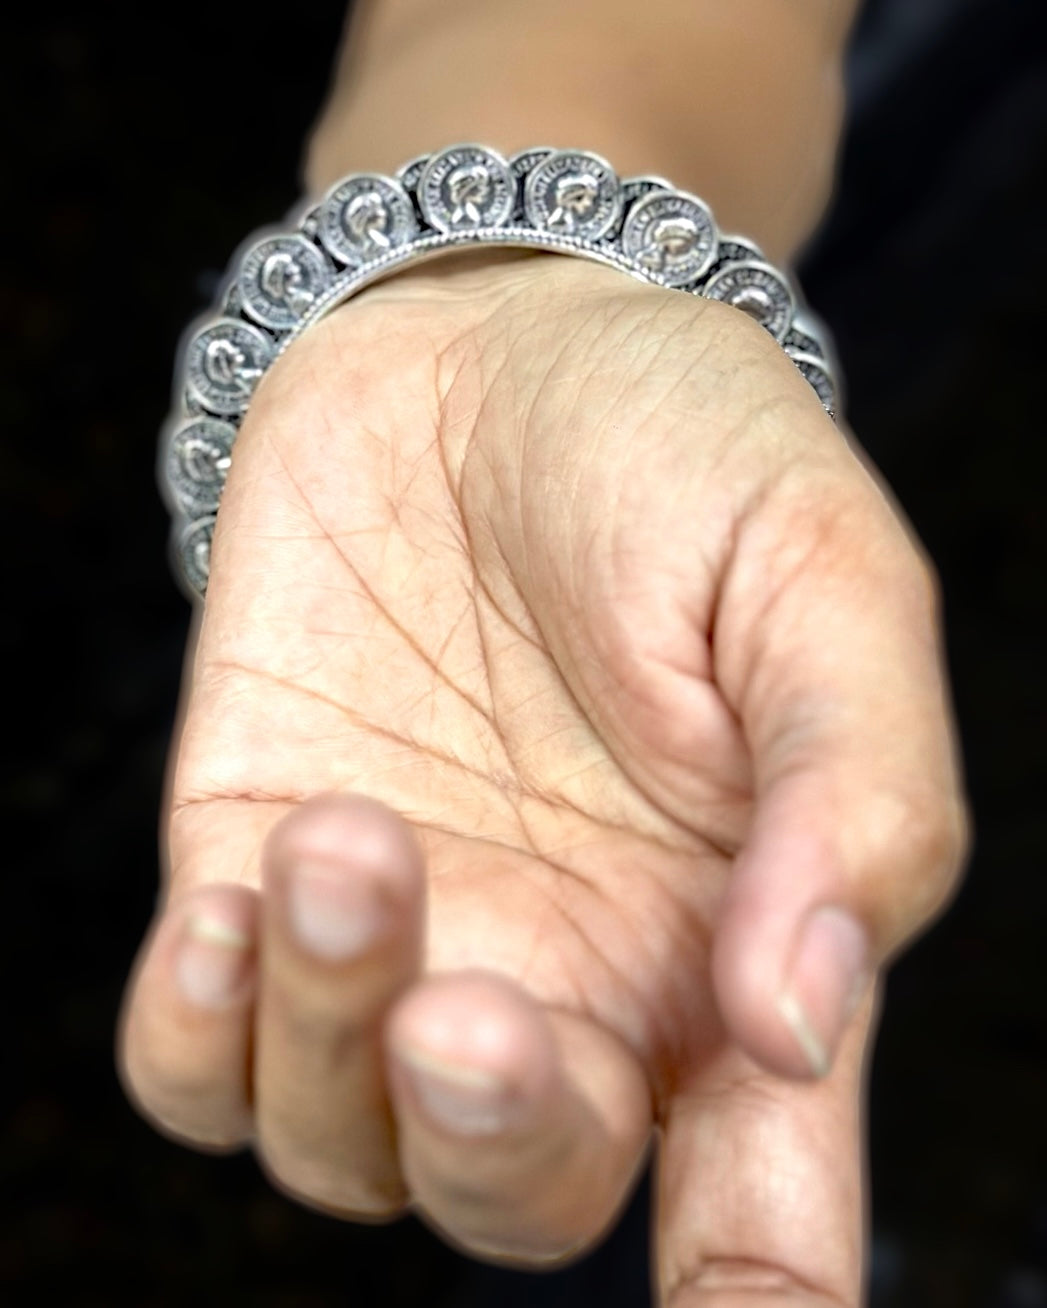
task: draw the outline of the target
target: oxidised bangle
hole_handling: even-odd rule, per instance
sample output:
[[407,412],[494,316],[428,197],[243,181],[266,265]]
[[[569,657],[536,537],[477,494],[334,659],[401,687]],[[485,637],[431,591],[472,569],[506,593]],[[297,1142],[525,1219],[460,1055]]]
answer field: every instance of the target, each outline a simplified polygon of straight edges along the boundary
[[175,518],[172,541],[176,570],[194,598],[205,594],[215,518],[237,431],[259,379],[288,345],[322,317],[371,284],[411,264],[463,246],[490,245],[548,250],[595,260],[653,284],[721,300],[751,315],[778,340],[833,416],[837,406],[837,377],[825,328],[799,303],[792,282],[748,239],[719,233],[708,205],[657,176],[620,179],[606,159],[587,151],[531,148],[507,158],[489,147],[463,143],[411,160],[393,175],[353,174],[335,184],[322,200],[294,213],[285,227],[255,233],[235,256],[214,309],[192,325],[183,340],[175,382],[175,410],[164,427],[158,480]]

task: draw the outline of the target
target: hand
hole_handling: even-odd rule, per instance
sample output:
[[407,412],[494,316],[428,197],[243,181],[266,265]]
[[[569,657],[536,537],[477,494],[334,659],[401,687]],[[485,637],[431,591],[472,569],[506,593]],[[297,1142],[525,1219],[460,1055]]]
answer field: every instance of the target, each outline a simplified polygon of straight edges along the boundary
[[614,1218],[659,1127],[657,1265],[663,1304],[858,1303],[861,1261],[861,1075],[880,965],[944,903],[961,857],[964,824],[937,643],[934,582],[888,499],[776,344],[736,310],[643,285],[578,260],[543,255],[446,262],[373,288],[305,335],[262,382],[238,440],[214,544],[210,586],[190,672],[166,822],[169,860],[165,900],[130,987],[120,1055],[131,1094],[160,1128],[205,1148],[253,1143],[274,1182],[312,1206],[370,1220],[415,1205],[456,1244],[481,1256],[531,1264],[563,1257],[592,1243]]

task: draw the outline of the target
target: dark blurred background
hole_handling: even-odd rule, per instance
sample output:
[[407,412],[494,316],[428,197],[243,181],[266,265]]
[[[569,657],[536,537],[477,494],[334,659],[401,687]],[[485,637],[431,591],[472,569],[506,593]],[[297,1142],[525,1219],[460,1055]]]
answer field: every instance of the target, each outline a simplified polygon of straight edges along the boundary
[[[166,518],[154,488],[155,435],[166,410],[175,342],[245,232],[282,214],[297,197],[301,137],[319,106],[342,21],[341,5],[320,0],[283,12],[234,4],[145,10],[95,4],[27,6],[5,32],[6,254],[2,405],[4,729],[3,831],[15,856],[2,859],[5,988],[0,1295],[9,1303],[427,1308],[648,1307],[644,1189],[605,1248],[569,1271],[538,1277],[477,1268],[409,1220],[389,1228],[351,1228],[302,1210],[270,1190],[249,1158],[209,1160],[167,1144],[134,1116],[118,1089],[111,1051],[120,992],[156,894],[156,813],[189,612],[166,571]],[[1044,793],[1045,405],[1047,334],[1047,7],[1042,0],[869,0],[851,55],[851,117],[836,205],[802,270],[810,300],[834,327],[850,391],[850,420],[896,490],[942,573],[954,685],[978,836],[970,876],[952,912],[893,970],[871,1086],[873,1308],[1047,1308],[1047,848]]]

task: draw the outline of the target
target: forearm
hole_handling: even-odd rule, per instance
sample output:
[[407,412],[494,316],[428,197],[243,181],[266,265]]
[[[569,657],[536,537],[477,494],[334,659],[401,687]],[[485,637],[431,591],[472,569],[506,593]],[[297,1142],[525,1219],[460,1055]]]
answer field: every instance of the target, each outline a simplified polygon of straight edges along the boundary
[[723,228],[751,235],[777,260],[788,256],[811,232],[829,195],[842,113],[840,58],[856,0],[527,0],[358,0],[332,91],[310,145],[306,169],[309,188],[316,192],[353,169],[389,171],[413,155],[459,140],[481,140],[509,152],[533,144],[572,145],[604,153],[622,174],[659,173],[710,202]]

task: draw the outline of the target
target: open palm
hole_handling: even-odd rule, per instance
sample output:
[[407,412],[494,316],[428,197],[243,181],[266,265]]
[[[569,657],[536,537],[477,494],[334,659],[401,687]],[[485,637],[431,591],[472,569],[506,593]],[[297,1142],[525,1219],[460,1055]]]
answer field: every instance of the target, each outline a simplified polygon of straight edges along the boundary
[[715,1303],[717,1293],[856,1303],[860,1268],[859,1081],[872,1004],[874,966],[940,904],[958,861],[962,827],[926,570],[884,496],[771,339],[734,310],[648,287],[576,260],[540,256],[451,263],[377,287],[306,334],[263,381],[239,439],[223,502],[170,795],[168,897],[133,983],[123,1038],[126,1077],[147,1114],[179,1136],[209,1146],[253,1140],[273,1178],[307,1202],[356,1217],[394,1214],[411,1201],[467,1250],[527,1262],[558,1258],[595,1240],[624,1201],[656,1123],[661,1129],[659,1279],[666,1304]]

